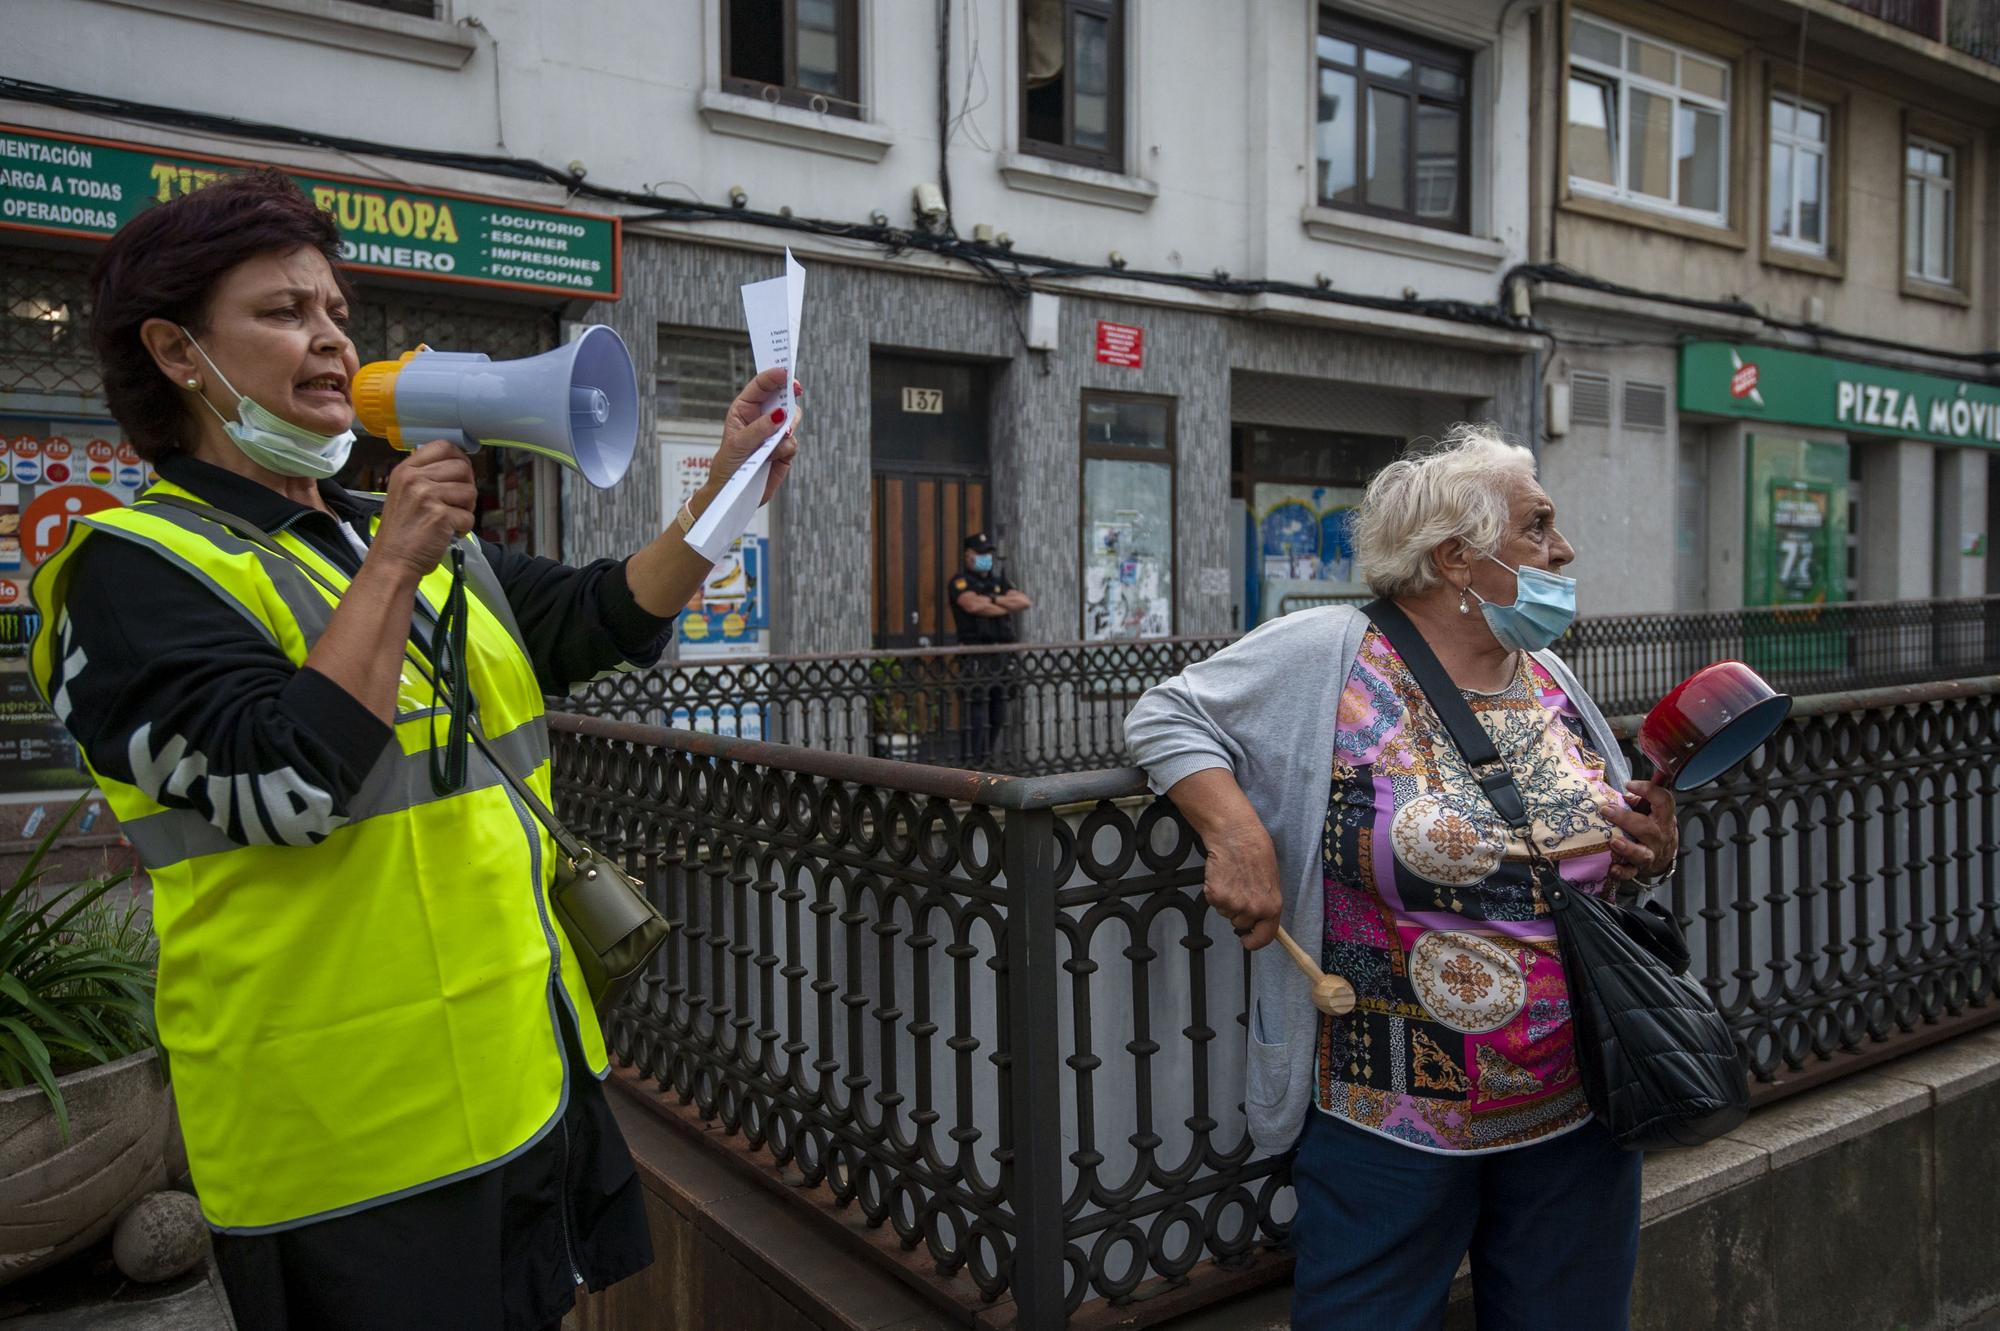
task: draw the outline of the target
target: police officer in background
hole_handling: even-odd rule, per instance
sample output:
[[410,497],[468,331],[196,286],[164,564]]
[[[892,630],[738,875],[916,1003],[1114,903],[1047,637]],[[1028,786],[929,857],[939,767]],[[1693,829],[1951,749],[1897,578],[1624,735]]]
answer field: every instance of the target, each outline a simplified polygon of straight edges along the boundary
[[[951,585],[956,637],[960,645],[981,647],[1013,643],[1019,638],[1015,615],[1032,607],[1031,600],[996,571],[995,545],[987,534],[979,531],[964,539],[963,568]],[[992,653],[967,658],[963,674],[969,679],[963,758],[976,768],[989,760],[1004,725],[1006,698],[1013,665],[1012,653]]]

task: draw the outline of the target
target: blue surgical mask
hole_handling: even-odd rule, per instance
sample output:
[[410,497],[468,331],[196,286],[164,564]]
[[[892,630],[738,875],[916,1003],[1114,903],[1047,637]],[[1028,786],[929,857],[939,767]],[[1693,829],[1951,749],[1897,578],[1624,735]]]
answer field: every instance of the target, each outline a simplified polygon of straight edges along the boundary
[[[1508,649],[1532,652],[1545,649],[1559,639],[1575,620],[1577,603],[1577,580],[1529,566],[1512,569],[1517,579],[1516,599],[1512,605],[1496,605],[1474,591],[1472,595],[1479,600],[1483,617],[1497,640]],[[1486,556],[1501,567],[1509,567],[1494,557]]]
[[202,394],[196,394],[222,424],[226,434],[246,456],[267,470],[280,475],[318,479],[330,478],[341,470],[348,458],[355,436],[352,428],[334,436],[320,435],[284,420],[246,395],[240,394],[189,332],[182,330],[229,393],[237,394],[237,421],[228,421]]
[[972,566],[975,571],[983,574],[991,572],[994,565],[994,556],[990,554],[975,554],[972,561]]

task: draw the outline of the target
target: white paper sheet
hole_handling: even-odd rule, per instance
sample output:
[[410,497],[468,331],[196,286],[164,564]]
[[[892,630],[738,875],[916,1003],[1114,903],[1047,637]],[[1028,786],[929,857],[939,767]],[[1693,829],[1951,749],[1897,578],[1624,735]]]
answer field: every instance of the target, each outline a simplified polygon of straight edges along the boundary
[[745,530],[758,508],[768,480],[771,453],[797,422],[792,387],[797,369],[797,352],[806,272],[786,248],[784,276],[742,286],[741,293],[756,367],[759,373],[780,365],[788,371],[783,389],[774,405],[785,408],[786,421],[749,457],[725,483],[721,493],[698,518],[687,538],[688,544],[712,563],[720,560]]

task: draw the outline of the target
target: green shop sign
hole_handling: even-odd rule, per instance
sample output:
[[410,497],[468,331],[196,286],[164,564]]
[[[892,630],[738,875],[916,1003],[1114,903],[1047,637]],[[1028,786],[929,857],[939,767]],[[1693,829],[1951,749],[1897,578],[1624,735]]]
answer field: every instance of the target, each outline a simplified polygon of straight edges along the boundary
[[[342,229],[344,262],[353,270],[600,299],[616,299],[620,286],[620,221],[616,219],[452,192],[419,192],[364,178],[290,173],[291,177]],[[163,153],[145,147],[0,125],[0,228],[104,239],[146,208],[195,191],[231,172],[261,164],[229,159]]]
[[1681,351],[1679,395],[1680,410],[1948,443],[2000,447],[2000,386],[1908,372],[1781,349],[1716,342],[1687,343]]

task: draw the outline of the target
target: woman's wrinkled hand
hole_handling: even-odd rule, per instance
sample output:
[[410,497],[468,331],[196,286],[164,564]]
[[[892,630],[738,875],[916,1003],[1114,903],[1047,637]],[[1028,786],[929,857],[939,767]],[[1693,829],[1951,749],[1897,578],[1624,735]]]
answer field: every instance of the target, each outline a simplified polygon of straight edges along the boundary
[[[724,420],[723,441],[711,465],[711,484],[719,488],[764,442],[785,425],[788,418],[784,408],[772,402],[782,393],[788,371],[780,366],[762,372],[748,382],[732,404]],[[788,435],[772,452],[766,486],[758,502],[767,504],[779,489],[788,474],[798,450],[803,413],[795,401],[802,389],[795,384],[793,411],[798,414]]]
[[1262,825],[1254,822],[1208,840],[1203,894],[1209,905],[1227,920],[1247,951],[1262,949],[1274,940],[1283,908],[1275,850],[1269,835]]
[[1658,879],[1673,867],[1678,851],[1678,832],[1675,797],[1669,786],[1649,781],[1631,781],[1625,787],[1626,803],[1608,803],[1604,814],[1621,835],[1613,836],[1610,848],[1614,860],[1608,877],[1615,882]]

